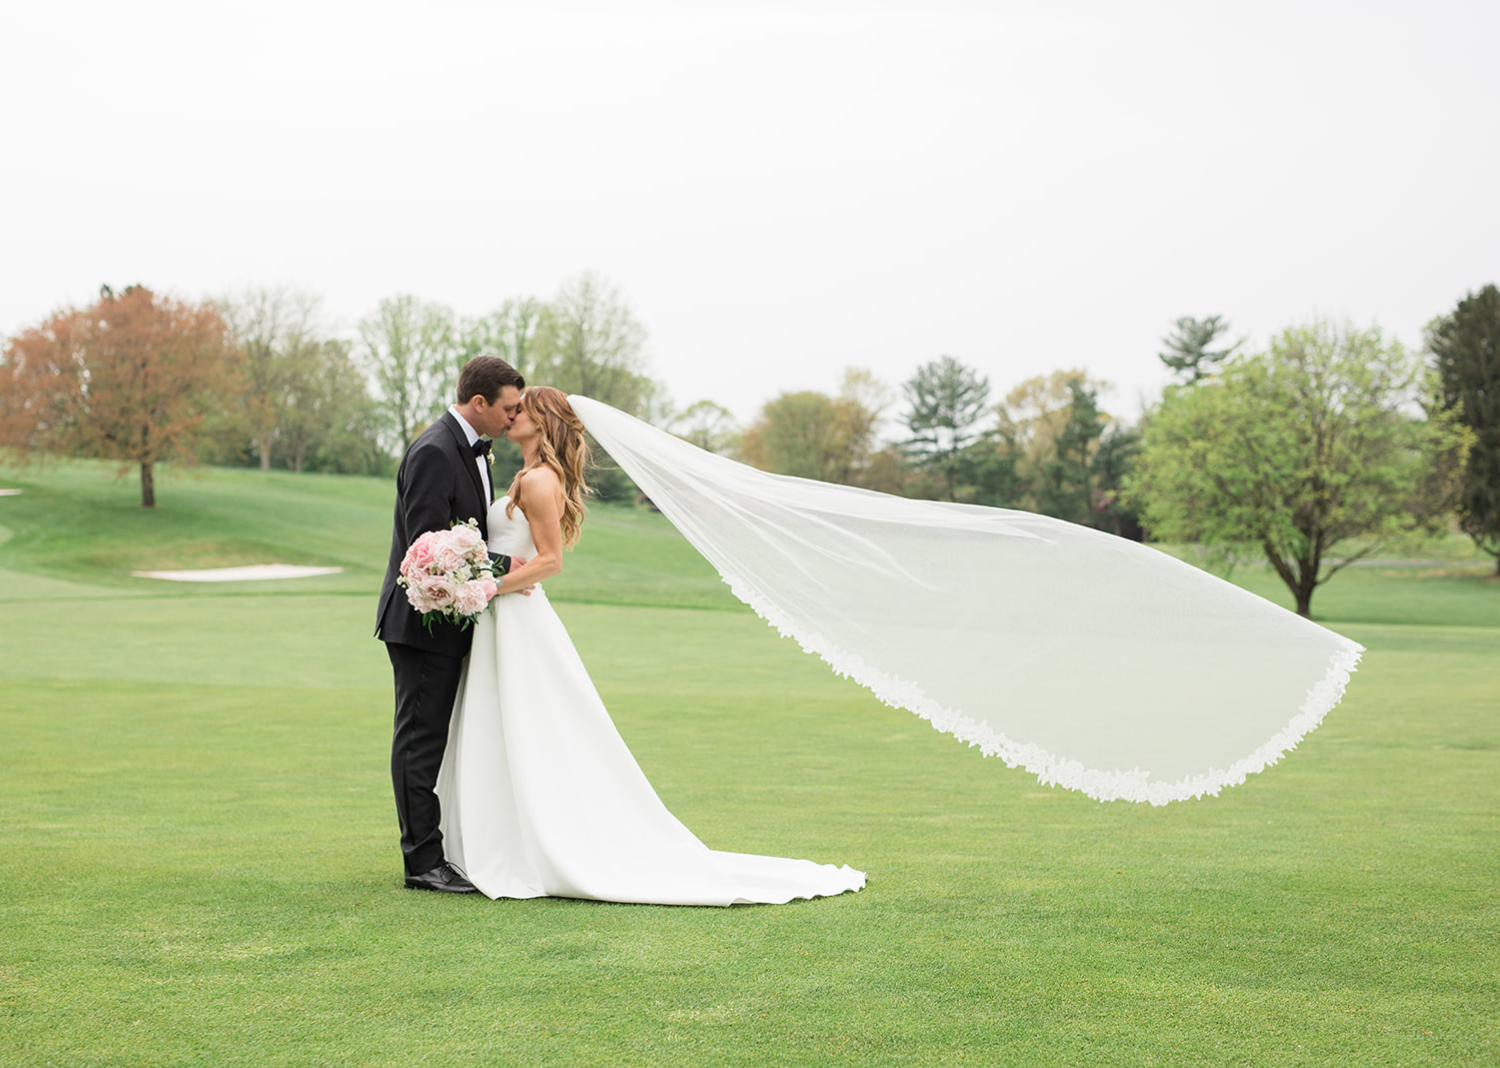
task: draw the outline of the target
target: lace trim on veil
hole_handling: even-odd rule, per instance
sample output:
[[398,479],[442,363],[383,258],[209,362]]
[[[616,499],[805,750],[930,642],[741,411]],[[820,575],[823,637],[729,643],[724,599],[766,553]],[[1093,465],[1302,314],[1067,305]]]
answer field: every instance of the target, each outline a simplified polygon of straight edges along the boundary
[[1249,755],[1222,771],[1214,770],[1174,782],[1150,781],[1147,773],[1138,769],[1128,772],[1099,770],[1058,756],[1037,745],[1014,742],[985,723],[948,708],[926,696],[919,686],[877,670],[856,655],[817,634],[800,632],[785,613],[733,575],[721,575],[733,594],[782,635],[796,640],[803,651],[821,657],[838,676],[851,679],[867,689],[887,706],[913,712],[939,730],[980,749],[984,757],[997,756],[1009,767],[1019,767],[1037,776],[1040,783],[1075,790],[1102,802],[1120,800],[1163,806],[1171,802],[1218,795],[1223,788],[1242,784],[1248,776],[1273,765],[1321,723],[1326,714],[1339,704],[1365,649],[1353,641],[1331,655],[1325,677],[1308,690],[1306,700],[1287,726]]
[[[1148,547],[1033,513],[903,498],[759,471],[710,453],[587,397],[572,402],[590,432],[756,615],[891,706],[910,710],[944,732],[1040,779],[1099,799],[1159,804],[1216,794],[1279,761],[1339,703],[1363,647],[1223,580]],[[1087,623],[1089,644],[1070,657],[1076,625]]]

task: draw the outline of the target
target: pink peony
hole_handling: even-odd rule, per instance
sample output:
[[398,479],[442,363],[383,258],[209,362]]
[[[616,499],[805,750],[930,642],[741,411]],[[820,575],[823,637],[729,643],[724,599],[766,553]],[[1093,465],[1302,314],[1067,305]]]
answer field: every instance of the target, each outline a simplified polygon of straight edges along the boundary
[[440,610],[452,606],[456,589],[456,585],[449,576],[442,574],[428,574],[419,578],[416,584],[424,597],[435,609]]
[[470,581],[459,586],[455,595],[455,607],[460,614],[467,616],[476,615],[482,611],[488,602],[489,598],[482,581]]
[[436,606],[430,604],[418,585],[410,585],[407,589],[406,596],[410,605],[419,612],[427,613],[434,610]]
[[420,536],[410,547],[405,555],[400,568],[402,574],[411,577],[414,572],[429,570],[434,552],[434,543],[437,536],[437,532],[427,532]]
[[461,525],[454,528],[451,532],[454,542],[459,549],[472,557],[475,550],[480,550],[482,555],[486,544],[476,528],[466,525]]
[[464,555],[462,551],[452,544],[448,539],[436,547],[428,570],[440,573],[451,573],[457,570],[464,562]]

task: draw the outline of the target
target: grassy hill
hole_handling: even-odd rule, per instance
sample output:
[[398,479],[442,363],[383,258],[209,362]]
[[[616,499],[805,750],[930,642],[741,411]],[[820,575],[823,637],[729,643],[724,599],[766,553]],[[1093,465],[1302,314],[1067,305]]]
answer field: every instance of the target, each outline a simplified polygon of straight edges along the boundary
[[[116,477],[116,466],[96,461],[59,461],[40,466],[0,468],[0,487],[22,489],[20,496],[0,497],[0,568],[124,592],[181,597],[222,596],[228,593],[378,593],[389,554],[394,479],[211,468],[164,473],[155,510],[142,510],[134,480]],[[605,603],[734,609],[739,607],[713,571],[662,517],[645,508],[597,503],[592,506],[582,542],[565,560],[565,573],[547,584],[552,599]],[[288,581],[189,585],[131,576],[131,571],[208,568],[273,563],[341,567],[343,574]]]

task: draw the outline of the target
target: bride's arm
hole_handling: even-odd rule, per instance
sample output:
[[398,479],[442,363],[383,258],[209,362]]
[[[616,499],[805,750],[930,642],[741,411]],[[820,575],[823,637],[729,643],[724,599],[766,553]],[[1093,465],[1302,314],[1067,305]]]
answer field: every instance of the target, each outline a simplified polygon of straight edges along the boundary
[[556,474],[543,465],[527,473],[520,481],[517,503],[527,520],[537,551],[536,556],[506,574],[497,592],[501,594],[518,592],[559,573],[562,569],[561,486]]

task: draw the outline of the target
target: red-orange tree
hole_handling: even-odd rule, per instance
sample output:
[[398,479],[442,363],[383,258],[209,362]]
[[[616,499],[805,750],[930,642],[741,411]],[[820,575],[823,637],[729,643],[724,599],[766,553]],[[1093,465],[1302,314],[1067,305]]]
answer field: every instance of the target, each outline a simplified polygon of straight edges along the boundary
[[193,462],[195,438],[208,409],[238,389],[237,355],[229,345],[225,324],[211,304],[194,305],[162,297],[139,285],[114,295],[106,286],[98,303],[84,309],[66,309],[9,340],[0,369],[0,441],[24,450],[110,458],[139,466],[143,507],[155,507],[154,466],[164,460]]

